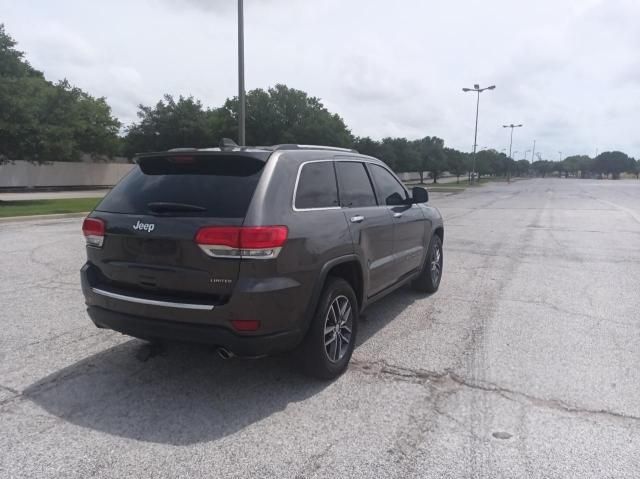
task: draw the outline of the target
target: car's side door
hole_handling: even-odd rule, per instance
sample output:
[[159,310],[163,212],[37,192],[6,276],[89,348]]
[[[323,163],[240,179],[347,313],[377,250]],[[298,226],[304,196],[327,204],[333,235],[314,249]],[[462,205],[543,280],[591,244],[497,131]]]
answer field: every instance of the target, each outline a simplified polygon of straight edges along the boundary
[[337,158],[335,163],[340,201],[341,206],[348,222],[356,252],[363,260],[368,287],[366,289],[367,295],[372,296],[394,282],[393,232],[393,220],[387,208],[378,206],[371,181],[363,161],[343,160]]
[[374,183],[378,202],[386,207],[393,218],[394,226],[394,260],[395,266],[394,275],[398,279],[422,266],[427,242],[426,234],[431,230],[431,226],[422,211],[420,206],[411,203],[407,190],[396,177],[385,167],[368,162],[367,168]]

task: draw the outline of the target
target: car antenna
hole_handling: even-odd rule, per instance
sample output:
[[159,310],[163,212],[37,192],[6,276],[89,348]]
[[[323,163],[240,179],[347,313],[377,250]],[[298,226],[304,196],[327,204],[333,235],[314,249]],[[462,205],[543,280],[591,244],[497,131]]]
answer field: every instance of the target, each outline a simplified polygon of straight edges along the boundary
[[239,146],[236,142],[229,138],[222,138],[220,141],[219,146],[221,150],[232,150],[236,148],[239,148]]

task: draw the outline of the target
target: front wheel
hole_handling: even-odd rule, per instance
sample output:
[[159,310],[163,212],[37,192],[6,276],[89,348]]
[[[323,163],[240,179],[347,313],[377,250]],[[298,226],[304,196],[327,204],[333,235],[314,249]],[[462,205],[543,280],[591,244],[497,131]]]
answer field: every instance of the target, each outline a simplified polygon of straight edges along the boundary
[[343,373],[347,367],[354,349],[357,331],[358,305],[355,293],[349,283],[342,279],[330,277],[327,281],[322,294],[315,314],[306,337],[300,347],[300,358],[307,374],[323,379],[333,379]]
[[439,236],[434,234],[430,242],[425,262],[422,270],[420,274],[413,283],[413,287],[420,292],[429,293],[434,293],[438,290],[442,275],[443,265],[443,255],[442,242]]

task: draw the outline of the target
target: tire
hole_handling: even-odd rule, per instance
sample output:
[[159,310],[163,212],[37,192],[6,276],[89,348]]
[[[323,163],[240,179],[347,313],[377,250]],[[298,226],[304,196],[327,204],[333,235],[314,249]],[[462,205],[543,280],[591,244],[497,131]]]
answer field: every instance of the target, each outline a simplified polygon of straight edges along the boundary
[[305,338],[299,348],[298,355],[305,373],[316,378],[328,380],[336,378],[346,370],[354,349],[357,333],[359,311],[356,296],[350,284],[341,278],[329,277],[321,294],[315,314]]
[[418,291],[431,294],[438,290],[442,276],[443,268],[443,253],[442,242],[439,236],[434,234],[430,242],[423,268],[419,276],[413,281],[413,287]]

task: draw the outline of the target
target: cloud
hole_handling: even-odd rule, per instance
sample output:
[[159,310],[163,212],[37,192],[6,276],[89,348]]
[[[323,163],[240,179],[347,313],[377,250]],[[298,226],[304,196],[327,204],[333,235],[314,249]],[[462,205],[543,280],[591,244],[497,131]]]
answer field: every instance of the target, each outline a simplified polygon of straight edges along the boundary
[[[356,135],[417,137],[437,134],[451,146],[468,150],[472,144],[475,119],[475,98],[461,91],[462,86],[497,84],[497,90],[481,94],[479,143],[500,150],[509,142],[501,124],[515,122],[526,125],[514,134],[514,149],[527,150],[535,138],[541,151],[575,153],[617,148],[639,157],[637,134],[633,130],[640,113],[640,62],[636,59],[640,46],[640,3],[636,0],[541,0],[525,3],[508,0],[463,1],[409,0],[390,5],[387,0],[245,0],[246,56],[247,85],[248,89],[284,83],[321,98],[328,108],[341,115]],[[154,104],[164,93],[194,95],[212,107],[237,94],[235,0],[171,0],[136,2],[117,0],[99,3],[71,0],[54,5],[44,0],[17,2],[1,1],[3,20],[33,64],[53,80],[65,78],[96,96],[106,96],[116,114],[126,123],[134,120],[138,103]]]

